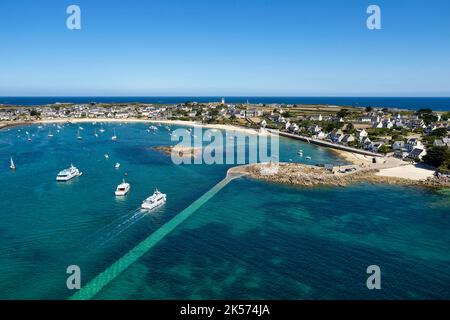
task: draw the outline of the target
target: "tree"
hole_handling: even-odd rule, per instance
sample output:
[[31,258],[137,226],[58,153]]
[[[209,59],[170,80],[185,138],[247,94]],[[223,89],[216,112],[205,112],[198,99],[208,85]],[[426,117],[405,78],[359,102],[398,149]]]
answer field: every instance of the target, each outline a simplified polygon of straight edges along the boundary
[[450,150],[448,147],[442,146],[435,146],[427,150],[427,155],[423,157],[424,162],[435,167],[439,167],[443,165],[447,165],[450,164]]
[[366,113],[367,112],[372,112],[373,111],[373,107],[369,107],[371,106],[365,108]]
[[290,111],[286,111],[284,112],[283,112],[282,116],[286,118],[289,118],[293,116]]
[[354,130],[354,126],[353,123],[348,123],[346,129],[346,130],[350,132]]
[[424,109],[420,109],[416,111],[417,116],[418,115],[427,114],[431,114],[433,113],[432,109],[426,108],[422,108]]
[[342,118],[344,118],[350,115],[350,111],[349,110],[344,108],[345,109],[341,109],[337,114],[337,117]]
[[442,120],[446,121],[450,119],[450,112],[446,112],[446,113],[442,115]]
[[433,123],[438,121],[438,117],[435,115],[434,115],[432,110],[427,108],[425,109],[419,109],[416,113],[419,117],[420,118],[427,124]]
[[391,151],[392,151],[391,147],[387,145],[383,145],[377,150],[381,153],[385,154]]
[[447,136],[447,129],[445,128],[438,128],[434,130],[433,130],[431,134],[433,136],[435,136],[441,138]]

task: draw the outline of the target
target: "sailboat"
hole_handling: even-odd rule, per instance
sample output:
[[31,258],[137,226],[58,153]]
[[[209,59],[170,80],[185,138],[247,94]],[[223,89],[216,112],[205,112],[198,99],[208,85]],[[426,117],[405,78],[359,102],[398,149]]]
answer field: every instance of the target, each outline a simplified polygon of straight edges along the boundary
[[117,138],[115,128],[114,129],[114,134],[111,139],[113,140],[117,140]]
[[32,141],[32,140],[28,131],[26,133],[28,138],[27,139],[28,141]]
[[94,133],[95,137],[99,137],[98,136],[96,129],[95,129]]
[[51,130],[50,128],[48,135],[48,137],[53,137],[53,135],[51,131]]
[[81,135],[80,134],[80,129],[78,129],[77,134],[77,138],[78,140],[82,140],[83,139]]
[[16,168],[12,158],[11,156],[10,161],[10,168],[11,170],[15,170],[15,168]]
[[99,131],[100,132],[102,133],[105,132],[105,128],[104,130],[103,125],[101,125],[101,127]]

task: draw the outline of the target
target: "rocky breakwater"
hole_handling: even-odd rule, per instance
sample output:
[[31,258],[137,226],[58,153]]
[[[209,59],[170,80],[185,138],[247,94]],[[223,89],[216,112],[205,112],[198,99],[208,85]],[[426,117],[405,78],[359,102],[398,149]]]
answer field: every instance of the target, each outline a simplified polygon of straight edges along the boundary
[[347,171],[334,168],[335,170],[328,168],[294,163],[264,164],[252,164],[243,166],[235,167],[229,170],[229,174],[241,174],[255,179],[282,184],[310,187],[317,186],[333,186],[342,187],[356,183],[377,183],[427,187],[434,188],[450,188],[450,181],[435,177],[422,181],[400,178],[379,176],[375,174],[379,171],[377,168],[354,166],[346,166]]

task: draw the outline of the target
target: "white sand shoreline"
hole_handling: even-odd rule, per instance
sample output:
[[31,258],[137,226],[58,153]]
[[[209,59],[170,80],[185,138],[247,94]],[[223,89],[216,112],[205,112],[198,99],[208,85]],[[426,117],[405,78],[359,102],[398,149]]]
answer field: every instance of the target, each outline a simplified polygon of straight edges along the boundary
[[431,169],[423,168],[410,164],[406,165],[391,168],[382,169],[376,174],[377,176],[388,177],[400,178],[412,180],[417,181],[423,181],[434,176],[435,171]]

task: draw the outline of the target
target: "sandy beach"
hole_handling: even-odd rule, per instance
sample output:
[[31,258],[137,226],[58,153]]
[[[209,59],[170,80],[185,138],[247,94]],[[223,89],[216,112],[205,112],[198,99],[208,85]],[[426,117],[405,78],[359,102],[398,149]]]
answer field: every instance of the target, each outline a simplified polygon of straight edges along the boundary
[[421,181],[425,180],[434,176],[435,170],[424,168],[409,164],[410,165],[405,165],[392,168],[383,169],[376,173],[377,176],[388,177],[393,177],[407,179],[417,181]]

